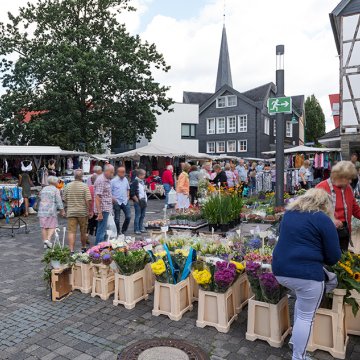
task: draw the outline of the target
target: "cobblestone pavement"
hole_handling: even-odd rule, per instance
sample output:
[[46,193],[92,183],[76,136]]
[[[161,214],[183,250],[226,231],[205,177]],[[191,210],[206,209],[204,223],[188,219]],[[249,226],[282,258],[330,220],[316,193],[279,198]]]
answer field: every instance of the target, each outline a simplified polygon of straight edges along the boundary
[[[120,306],[112,306],[112,299],[105,301],[76,292],[61,302],[53,303],[42,279],[43,267],[41,263],[42,248],[36,219],[31,218],[30,234],[19,233],[12,239],[8,231],[1,229],[0,238],[0,359],[12,359],[16,360],[29,359],[55,360],[70,359],[82,360],[97,359],[103,360],[116,359],[116,355],[129,345],[141,339],[162,338],[174,338],[185,339],[207,351],[213,360],[259,359],[266,360],[291,359],[290,353],[286,345],[281,349],[272,348],[262,341],[248,342],[245,338],[247,313],[246,309],[241,313],[228,334],[222,334],[211,328],[200,329],[195,326],[197,310],[196,304],[193,311],[188,313],[177,323],[163,316],[155,317],[151,315],[152,305],[152,296],[148,301],[139,303],[133,310],[127,310]],[[360,337],[350,337],[346,360],[360,360]],[[148,216],[155,218],[162,215],[160,202],[150,201],[154,213]],[[326,352],[315,352],[315,358],[320,360],[333,359]]]

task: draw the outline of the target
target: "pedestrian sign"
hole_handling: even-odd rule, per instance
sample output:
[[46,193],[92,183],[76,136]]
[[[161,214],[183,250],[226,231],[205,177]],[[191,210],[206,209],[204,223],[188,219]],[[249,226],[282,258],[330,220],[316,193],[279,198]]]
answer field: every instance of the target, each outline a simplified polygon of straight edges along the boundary
[[279,113],[292,113],[292,98],[290,97],[281,97],[279,98],[269,98],[268,101],[268,111],[271,115]]

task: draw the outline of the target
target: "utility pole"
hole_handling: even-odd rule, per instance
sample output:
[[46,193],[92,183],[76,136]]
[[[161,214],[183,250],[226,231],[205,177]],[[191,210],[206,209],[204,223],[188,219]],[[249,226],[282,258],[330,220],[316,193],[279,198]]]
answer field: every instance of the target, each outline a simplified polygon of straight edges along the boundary
[[[276,206],[284,206],[284,148],[285,126],[285,113],[277,113],[276,116]],[[276,97],[280,98],[285,96],[284,81],[284,53],[285,49],[284,45],[276,45],[276,84],[277,90]]]

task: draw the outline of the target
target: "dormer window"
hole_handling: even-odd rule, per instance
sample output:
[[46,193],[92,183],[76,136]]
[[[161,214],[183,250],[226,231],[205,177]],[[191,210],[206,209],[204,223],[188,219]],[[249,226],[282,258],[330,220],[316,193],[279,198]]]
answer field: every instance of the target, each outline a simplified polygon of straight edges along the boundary
[[233,107],[237,106],[237,96],[233,95],[230,95],[226,96],[222,96],[217,98],[216,103],[216,107],[219,108]]

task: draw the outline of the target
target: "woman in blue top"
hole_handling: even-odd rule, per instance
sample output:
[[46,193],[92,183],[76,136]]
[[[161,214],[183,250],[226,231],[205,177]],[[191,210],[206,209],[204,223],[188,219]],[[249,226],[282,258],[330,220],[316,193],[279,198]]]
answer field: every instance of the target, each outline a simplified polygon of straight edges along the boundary
[[292,336],[293,350],[293,360],[310,359],[306,355],[306,350],[315,313],[320,304],[324,291],[325,274],[323,269],[323,265],[334,265],[340,258],[341,252],[336,228],[333,221],[334,210],[330,196],[322,189],[310,189],[291,204],[288,208],[281,223],[279,240],[274,250],[272,268],[279,283],[295,292],[296,296],[294,315],[294,324]]

